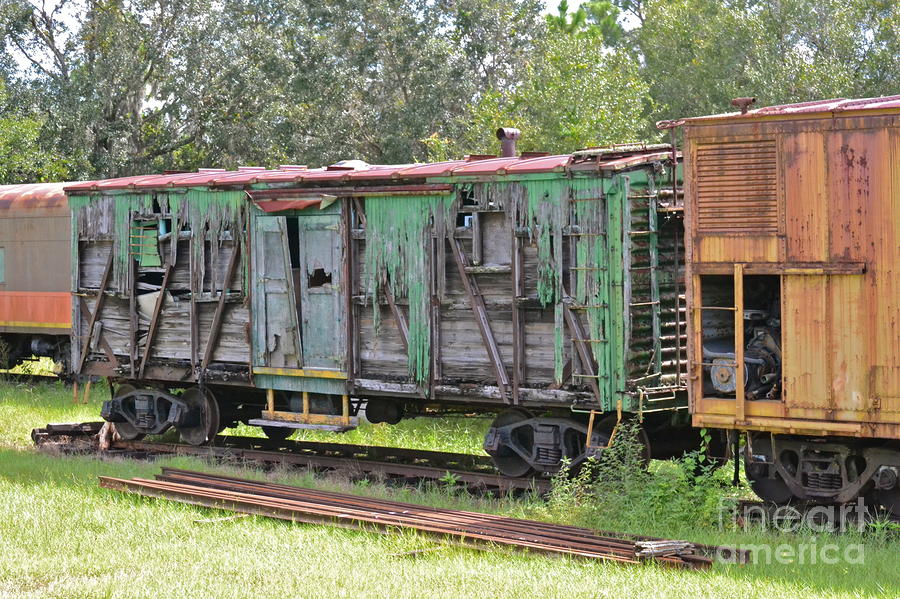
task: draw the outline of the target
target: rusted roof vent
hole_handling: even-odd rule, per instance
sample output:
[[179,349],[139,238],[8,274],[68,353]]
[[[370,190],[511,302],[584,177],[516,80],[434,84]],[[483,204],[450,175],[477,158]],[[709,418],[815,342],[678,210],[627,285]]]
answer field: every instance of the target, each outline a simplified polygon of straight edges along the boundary
[[518,140],[521,134],[520,129],[509,127],[502,127],[497,129],[496,134],[497,139],[501,141],[501,157],[517,157],[516,144],[516,140]]
[[249,166],[238,166],[238,172],[250,172],[265,171],[267,167]]
[[473,162],[477,161],[493,159],[497,158],[497,156],[492,154],[471,154],[465,156],[464,160],[468,162]]
[[550,152],[536,151],[529,151],[527,152],[522,152],[519,158],[525,159],[529,159],[545,157],[550,155]]
[[750,106],[756,102],[756,97],[740,97],[732,100],[731,105],[736,107],[740,109],[741,114],[746,114]]

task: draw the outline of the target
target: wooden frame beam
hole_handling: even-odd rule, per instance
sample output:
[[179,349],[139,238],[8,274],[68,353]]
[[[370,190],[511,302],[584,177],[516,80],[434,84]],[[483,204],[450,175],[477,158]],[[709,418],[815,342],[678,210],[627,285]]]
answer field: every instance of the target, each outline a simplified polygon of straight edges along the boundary
[[146,366],[150,356],[154,339],[158,328],[159,318],[170,278],[173,268],[172,264],[167,263],[158,296],[155,303],[146,339],[144,345],[144,352],[140,362],[139,373],[139,378],[143,379]]
[[574,338],[575,345],[582,368],[586,371],[585,376],[589,382],[592,391],[597,399],[598,403],[602,401],[599,385],[598,374],[594,366],[594,360],[587,341],[587,335],[579,317],[567,304],[568,296],[563,302],[564,317]]
[[525,296],[524,265],[524,259],[521,239],[513,233],[511,242],[512,246],[511,251],[512,295],[511,313],[512,327],[513,365],[512,399],[514,404],[519,405],[519,389],[525,381],[525,336],[524,315],[517,299]]
[[356,321],[354,307],[352,302],[353,288],[353,259],[355,248],[351,234],[352,226],[352,201],[344,200],[341,205],[342,248],[341,261],[343,280],[341,286],[343,294],[342,302],[345,315],[344,321],[345,325],[343,332],[345,336],[345,370],[350,374],[351,380],[355,375],[356,371],[355,362],[356,345],[354,339],[356,332]]
[[[400,333],[401,340],[405,350],[408,350],[409,336],[409,332],[407,320],[396,303],[395,299],[388,282],[386,276],[382,275],[382,280],[383,290],[387,299]],[[373,309],[379,309],[377,298],[373,298]]]

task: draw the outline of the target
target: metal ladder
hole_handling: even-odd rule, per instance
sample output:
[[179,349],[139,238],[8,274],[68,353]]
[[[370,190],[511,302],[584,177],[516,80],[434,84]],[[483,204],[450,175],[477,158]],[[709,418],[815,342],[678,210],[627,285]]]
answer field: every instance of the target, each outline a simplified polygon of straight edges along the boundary
[[[653,340],[652,356],[644,376],[631,381],[645,380],[659,376],[662,370],[661,339],[661,315],[658,272],[659,267],[657,197],[655,193],[627,195],[625,222],[628,241],[625,245],[626,259],[630,273],[637,272],[649,272],[650,301],[634,302],[631,294],[628,299],[630,308],[647,306],[651,306],[651,332]],[[635,229],[632,207],[633,200],[646,200],[647,218],[647,229]],[[634,266],[633,257],[637,248],[636,238],[647,237],[649,254],[647,266]],[[626,316],[630,332],[631,321],[630,311]]]

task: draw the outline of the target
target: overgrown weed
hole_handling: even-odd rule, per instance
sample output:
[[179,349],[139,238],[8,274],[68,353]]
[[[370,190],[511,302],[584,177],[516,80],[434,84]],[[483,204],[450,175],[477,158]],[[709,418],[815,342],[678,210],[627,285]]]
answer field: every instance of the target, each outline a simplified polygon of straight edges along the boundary
[[[738,492],[725,489],[724,475],[707,453],[705,446],[669,462],[656,463],[648,470],[637,422],[627,421],[620,424],[613,444],[598,455],[575,468],[564,468],[553,478],[552,489],[545,507],[551,517],[594,528],[645,529],[648,524],[665,528],[712,527],[718,525],[723,497]],[[704,436],[704,446],[708,443],[710,437]]]

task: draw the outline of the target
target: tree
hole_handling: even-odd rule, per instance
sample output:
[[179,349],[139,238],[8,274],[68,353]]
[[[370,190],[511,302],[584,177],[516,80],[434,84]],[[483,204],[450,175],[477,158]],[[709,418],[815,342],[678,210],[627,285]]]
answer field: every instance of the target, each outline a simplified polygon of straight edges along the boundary
[[42,146],[39,138],[43,122],[32,116],[19,112],[8,104],[9,98],[5,85],[0,80],[0,184],[53,181],[65,179],[68,175],[69,165],[62,159]]
[[615,46],[621,41],[625,33],[624,29],[619,22],[620,10],[608,0],[592,0],[581,4],[573,13],[569,13],[568,0],[561,0],[557,9],[557,14],[551,14],[547,16],[547,23],[551,32],[573,35],[601,38],[606,45]]
[[[483,95],[464,118],[468,126],[456,143],[456,152],[496,152],[497,143],[493,133],[498,126],[516,126],[523,130],[520,149],[563,153],[586,147],[641,140],[646,129],[643,114],[648,88],[638,75],[638,66],[625,52],[609,52],[600,38],[591,36],[585,38],[575,35],[560,35],[547,37],[540,47],[536,57],[526,68],[521,84],[513,90],[493,90]],[[440,139],[431,138],[431,144],[440,150]]]
[[328,3],[303,0],[59,0],[34,6],[26,0],[5,0],[0,15],[6,43],[0,60],[20,101],[43,115],[40,138],[70,160],[74,177],[117,176],[154,170],[294,162],[317,165],[345,158],[360,158],[374,162],[406,162],[424,157],[425,145],[417,141],[432,131],[450,128],[484,86],[514,86],[537,37],[543,33],[539,0],[447,0],[340,0]]
[[654,119],[673,118],[729,111],[731,97],[756,96],[761,105],[837,97],[860,97],[896,93],[900,79],[898,32],[900,10],[897,3],[884,0],[780,0],[772,2],[751,0],[615,0],[620,9],[639,23],[623,39],[621,44],[641,60],[643,78],[649,82],[656,108],[649,115]]

